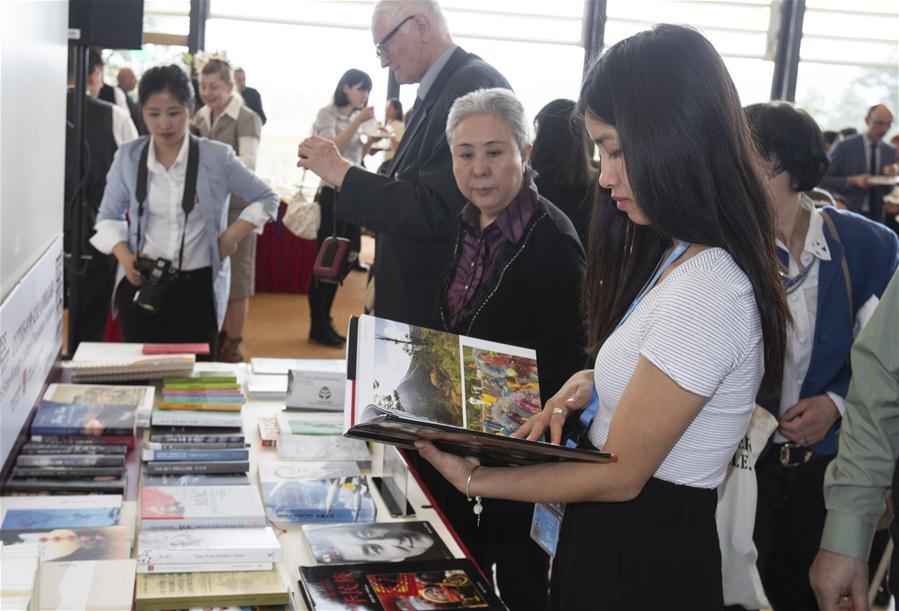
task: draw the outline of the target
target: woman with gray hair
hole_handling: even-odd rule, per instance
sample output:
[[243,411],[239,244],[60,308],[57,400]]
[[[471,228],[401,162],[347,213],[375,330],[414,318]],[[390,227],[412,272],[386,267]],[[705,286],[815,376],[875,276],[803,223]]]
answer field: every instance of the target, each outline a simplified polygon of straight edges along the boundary
[[[509,89],[480,89],[457,99],[449,112],[446,133],[452,157],[455,182],[467,201],[461,213],[452,262],[442,284],[439,299],[439,319],[446,330],[488,340],[532,348],[537,354],[542,402],[553,396],[569,376],[584,367],[586,337],[578,301],[585,268],[585,256],[575,228],[565,214],[537,193],[527,162],[531,149],[528,119],[521,103]],[[493,576],[493,564],[501,597],[510,609],[539,609],[548,606],[548,555],[529,538],[533,504],[508,501],[491,502],[491,511],[482,514],[480,528],[465,498],[434,471],[424,479],[485,574]]]

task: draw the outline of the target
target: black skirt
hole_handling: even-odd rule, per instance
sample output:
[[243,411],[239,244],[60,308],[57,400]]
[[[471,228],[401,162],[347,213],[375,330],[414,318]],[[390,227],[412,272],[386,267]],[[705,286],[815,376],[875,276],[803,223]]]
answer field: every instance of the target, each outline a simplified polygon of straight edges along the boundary
[[573,503],[566,506],[557,552],[553,565],[550,589],[551,608],[561,611],[656,611],[660,610],[719,611],[723,608],[721,561],[715,516],[717,493],[714,489],[702,489],[678,485],[652,478],[634,500],[617,503]]

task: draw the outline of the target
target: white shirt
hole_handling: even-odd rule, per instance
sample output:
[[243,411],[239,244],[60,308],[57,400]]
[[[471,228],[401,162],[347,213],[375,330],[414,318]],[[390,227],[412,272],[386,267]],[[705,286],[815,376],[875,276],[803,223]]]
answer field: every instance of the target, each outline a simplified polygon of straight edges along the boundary
[[[781,388],[779,412],[781,415],[798,402],[802,385],[808,372],[814,340],[817,312],[820,261],[831,261],[831,255],[824,234],[824,223],[820,211],[816,209],[811,199],[803,194],[800,199],[800,206],[811,214],[808,228],[799,263],[790,255],[788,272],[791,277],[798,275],[801,269],[809,269],[807,276],[798,287],[786,296],[794,324],[788,327],[783,379]],[[827,395],[832,399],[841,416],[845,409],[844,399],[835,393],[829,391]],[[789,440],[776,431],[773,441],[777,443],[783,443]],[[788,252],[788,250],[778,238],[777,246]]]
[[[184,215],[182,201],[186,172],[189,138],[185,137],[176,159],[170,168],[166,169],[156,158],[154,140],[150,137],[147,162],[148,176],[148,193],[141,219],[141,243],[137,254],[153,259],[160,257],[170,260],[174,268],[178,268],[182,234],[184,233]],[[184,239],[184,258],[179,269],[192,270],[210,266],[210,245],[204,229],[202,214],[195,205],[187,220],[187,227]],[[115,245],[123,241],[128,242],[128,227],[126,221],[102,220],[95,225],[96,232],[89,242],[101,252],[110,253]]]
[[588,433],[590,440],[596,448],[602,448],[607,440],[610,424],[619,401],[632,376],[641,356],[651,362],[683,389],[709,399],[679,438],[654,475],[661,480],[699,488],[715,488],[723,481],[727,467],[747,429],[764,369],[762,330],[751,282],[727,252],[719,248],[710,248],[683,262],[645,296],[630,316],[603,344],[595,363],[594,382],[600,401],[599,409]]
[[112,123],[113,137],[118,147],[127,142],[136,139],[139,135],[129,112],[116,105],[112,105]]
[[[208,106],[204,106],[196,113],[196,121],[205,123],[200,128],[202,134],[211,134],[215,125],[225,114],[237,122],[241,107],[245,104],[240,94],[234,93],[224,111],[217,117],[214,123],[210,123],[211,110]],[[255,172],[255,168],[259,143],[259,138],[252,136],[238,136],[238,157],[249,169]]]

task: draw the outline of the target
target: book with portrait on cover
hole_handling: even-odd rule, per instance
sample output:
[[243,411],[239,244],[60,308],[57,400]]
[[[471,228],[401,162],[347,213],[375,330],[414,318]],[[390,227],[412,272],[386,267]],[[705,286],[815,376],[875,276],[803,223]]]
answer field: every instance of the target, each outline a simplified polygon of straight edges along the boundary
[[401,521],[347,524],[304,525],[302,529],[313,556],[318,564],[343,564],[377,562],[398,562],[412,560],[426,560],[449,559],[453,557],[431,524],[425,521]]
[[453,334],[364,315],[351,319],[347,342],[347,380],[343,428],[345,436],[412,448],[416,440],[427,439],[444,451],[477,457],[487,465],[515,465],[564,460],[595,462],[616,462],[615,454],[508,437],[528,419],[541,411],[536,354],[534,350]]

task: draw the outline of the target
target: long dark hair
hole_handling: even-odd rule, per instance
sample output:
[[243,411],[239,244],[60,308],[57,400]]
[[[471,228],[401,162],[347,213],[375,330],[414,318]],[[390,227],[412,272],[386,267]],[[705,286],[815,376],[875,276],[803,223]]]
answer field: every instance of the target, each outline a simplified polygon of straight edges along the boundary
[[345,72],[340,79],[335,89],[333,99],[335,106],[340,107],[346,106],[350,103],[348,97],[342,89],[346,86],[354,87],[361,84],[361,89],[371,92],[372,86],[372,82],[371,78],[366,72],[356,69],[350,69]]
[[592,164],[593,150],[594,146],[584,128],[582,113],[576,112],[576,102],[565,99],[556,99],[544,106],[535,117],[536,134],[529,159],[531,167],[540,175],[552,179],[565,187],[574,188],[581,188],[595,184],[596,172]]
[[616,128],[633,194],[650,226],[638,226],[613,207],[607,191],[597,204],[592,224],[583,304],[589,327],[589,350],[595,355],[674,239],[723,248],[731,255],[753,285],[763,333],[765,370],[761,390],[776,390],[781,382],[789,311],[777,269],[774,214],[753,139],[730,76],[713,45],[694,29],[664,24],[624,40],[609,48],[590,68],[582,86],[579,111]]

